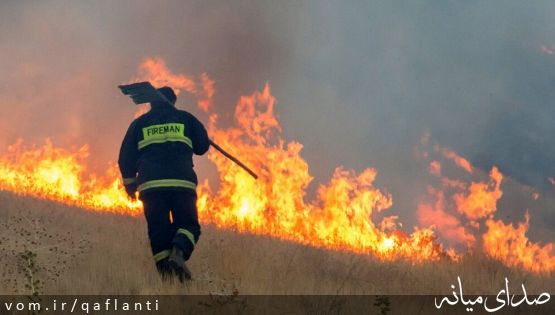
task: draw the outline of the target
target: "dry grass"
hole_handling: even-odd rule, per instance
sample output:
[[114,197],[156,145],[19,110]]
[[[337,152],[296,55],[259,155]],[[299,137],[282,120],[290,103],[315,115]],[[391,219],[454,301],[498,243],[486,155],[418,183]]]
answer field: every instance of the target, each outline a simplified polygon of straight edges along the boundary
[[466,294],[495,294],[504,286],[504,277],[508,277],[515,290],[524,282],[528,293],[555,292],[554,274],[540,276],[514,269],[510,269],[497,262],[480,255],[468,256],[459,264],[445,261],[414,266],[405,262],[380,262],[371,257],[321,250],[259,236],[237,234],[231,231],[224,231],[204,225],[201,240],[190,262],[195,280],[186,285],[162,283],[155,270],[148,246],[144,218],[86,211],[49,202],[20,197],[0,191],[0,241],[1,255],[0,294],[31,293],[28,287],[29,277],[22,254],[27,250],[36,253],[37,270],[33,274],[34,280],[39,280],[37,289],[39,294],[305,294],[448,294],[457,276],[461,276]]

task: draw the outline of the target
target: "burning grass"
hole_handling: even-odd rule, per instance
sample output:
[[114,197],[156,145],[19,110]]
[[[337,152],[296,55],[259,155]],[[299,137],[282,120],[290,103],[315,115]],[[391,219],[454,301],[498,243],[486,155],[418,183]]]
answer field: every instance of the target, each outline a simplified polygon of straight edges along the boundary
[[[495,293],[504,283],[504,277],[508,277],[516,290],[521,283],[525,283],[528,293],[555,292],[555,279],[552,273],[540,275],[505,266],[501,263],[482,254],[466,255],[457,264],[447,259],[417,265],[403,260],[381,261],[370,256],[318,249],[260,235],[242,234],[205,224],[199,245],[190,262],[195,280],[185,286],[164,284],[160,281],[154,268],[148,246],[144,218],[84,210],[51,202],[16,196],[10,193],[0,192],[0,216],[3,222],[11,222],[13,229],[29,231],[33,229],[25,218],[36,220],[48,233],[72,238],[61,248],[66,252],[64,269],[53,276],[46,268],[56,262],[59,256],[46,251],[37,251],[37,278],[43,282],[42,294],[231,294],[235,292],[243,294],[446,294],[458,275],[465,281],[465,292],[478,294]],[[2,240],[2,282],[11,281],[19,283],[19,291],[24,290],[25,278],[23,274],[4,272],[16,262],[22,240],[3,228],[0,232]],[[14,294],[13,286],[3,285],[0,294]],[[41,240],[37,247],[51,246],[48,240]],[[77,248],[83,239],[87,241],[82,252]]]
[[[358,173],[343,167],[336,167],[330,182],[319,184],[315,198],[307,200],[306,191],[312,180],[307,161],[301,156],[302,144],[283,139],[279,121],[275,113],[276,99],[271,93],[269,85],[239,99],[235,107],[234,125],[224,128],[219,126],[219,117],[213,106],[214,83],[203,73],[199,83],[185,75],[171,73],[162,60],[149,58],[140,67],[140,80],[150,80],[156,85],[168,85],[197,97],[199,107],[207,112],[209,133],[215,141],[239,157],[260,176],[258,181],[215,151],[207,155],[221,174],[216,192],[205,181],[198,188],[199,218],[205,223],[223,230],[232,230],[276,239],[276,244],[285,241],[320,249],[332,250],[370,261],[393,262],[403,260],[419,265],[425,262],[431,266],[446,260],[454,262],[480,251],[510,267],[545,274],[555,271],[554,243],[539,244],[528,240],[528,219],[516,227],[498,220],[498,202],[506,195],[501,189],[506,177],[494,166],[488,174],[473,167],[468,160],[442,146],[430,144],[429,136],[425,136],[415,151],[436,182],[428,187],[429,194],[415,210],[420,224],[412,228],[402,227],[397,216],[387,215],[396,198],[374,184],[379,171],[369,167]],[[130,215],[134,221],[141,213],[141,202],[128,199],[122,188],[121,180],[115,167],[109,167],[104,175],[95,175],[87,171],[88,149],[86,145],[72,150],[55,147],[49,139],[44,145],[28,147],[19,141],[0,154],[0,189],[100,212],[113,212]],[[452,167],[464,170],[466,177],[455,178],[447,170]]]

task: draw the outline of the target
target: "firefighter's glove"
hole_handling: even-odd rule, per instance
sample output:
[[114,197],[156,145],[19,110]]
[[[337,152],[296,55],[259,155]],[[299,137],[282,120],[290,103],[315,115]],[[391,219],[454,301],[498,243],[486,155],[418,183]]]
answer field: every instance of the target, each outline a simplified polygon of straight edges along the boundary
[[135,196],[137,189],[137,185],[136,183],[132,183],[124,186],[127,194],[131,199],[135,199],[136,196]]

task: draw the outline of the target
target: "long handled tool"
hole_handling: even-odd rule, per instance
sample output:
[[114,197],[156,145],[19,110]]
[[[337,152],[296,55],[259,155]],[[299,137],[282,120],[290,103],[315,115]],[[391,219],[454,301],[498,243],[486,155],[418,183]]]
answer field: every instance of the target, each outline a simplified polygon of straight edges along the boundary
[[[118,86],[124,95],[129,95],[135,104],[139,104],[157,102],[165,102],[171,104],[167,98],[155,88],[154,88],[150,82],[147,81],[143,82],[135,83],[127,85],[120,85]],[[259,177],[248,167],[211,140],[209,144],[229,159],[234,162],[243,169],[256,179]]]

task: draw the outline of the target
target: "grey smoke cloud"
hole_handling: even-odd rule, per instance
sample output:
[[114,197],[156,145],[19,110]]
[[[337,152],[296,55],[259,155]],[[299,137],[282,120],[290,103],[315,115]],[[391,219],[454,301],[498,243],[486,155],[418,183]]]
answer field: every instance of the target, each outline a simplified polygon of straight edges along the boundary
[[[555,147],[551,138],[555,131],[554,90],[555,56],[542,52],[541,45],[551,46],[555,41],[554,3],[550,1],[523,2],[519,1],[319,1],[73,1],[2,1],[0,8],[0,145],[5,146],[21,136],[29,142],[39,142],[47,136],[62,146],[90,144],[94,162],[101,166],[115,159],[120,142],[135,109],[128,99],[118,94],[117,85],[134,77],[140,60],[149,56],[159,56],[165,60],[172,71],[198,75],[205,71],[216,83],[215,105],[224,120],[232,118],[232,108],[240,95],[247,94],[269,82],[278,101],[277,111],[287,139],[300,141],[306,146],[303,151],[317,182],[326,181],[338,164],[359,170],[372,165],[378,169],[378,184],[393,193],[396,211],[414,211],[416,199],[426,190],[421,181],[426,171],[413,157],[413,148],[423,133],[429,132],[434,140],[457,151],[485,170],[496,164],[504,172],[521,182],[543,188],[545,195],[554,195],[546,177],[555,175]],[[199,114],[191,97],[183,96],[179,101],[180,106]],[[201,171],[211,172],[210,163],[201,158],[197,163]],[[548,212],[545,208],[542,217],[549,218]]]

